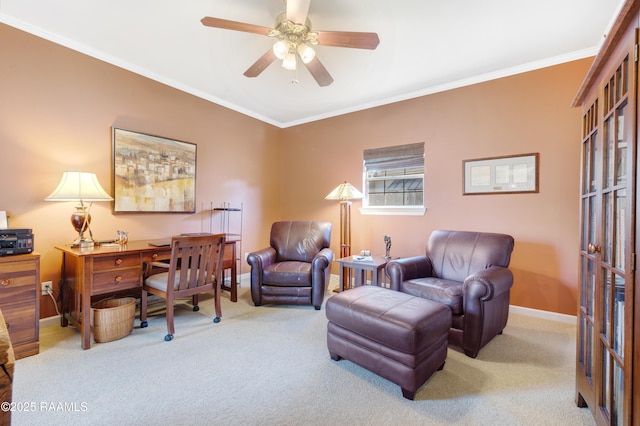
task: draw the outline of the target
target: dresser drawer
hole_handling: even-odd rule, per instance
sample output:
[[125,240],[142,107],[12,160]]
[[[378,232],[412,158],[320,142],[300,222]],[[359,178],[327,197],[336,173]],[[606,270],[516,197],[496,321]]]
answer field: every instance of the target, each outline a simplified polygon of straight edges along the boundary
[[6,272],[3,267],[3,273],[0,273],[0,307],[4,304],[22,300],[31,300],[33,303],[36,299],[36,275],[33,269],[26,271],[19,271],[10,274],[4,273]]
[[94,272],[98,272],[115,269],[121,269],[133,267],[141,267],[141,259],[139,254],[127,254],[129,255],[116,254],[118,255],[98,257],[94,258],[93,263],[93,268]]
[[93,279],[93,288],[92,295],[115,292],[129,289],[139,287],[141,286],[141,276],[140,265],[133,268],[119,269],[101,272],[94,272]]
[[37,321],[36,316],[36,307],[34,301],[29,302],[23,302],[5,305],[2,306],[2,313],[14,348],[30,342],[37,342],[39,338],[35,322]]
[[16,359],[39,353],[40,283],[40,255],[30,254],[0,257],[0,306],[10,337]]

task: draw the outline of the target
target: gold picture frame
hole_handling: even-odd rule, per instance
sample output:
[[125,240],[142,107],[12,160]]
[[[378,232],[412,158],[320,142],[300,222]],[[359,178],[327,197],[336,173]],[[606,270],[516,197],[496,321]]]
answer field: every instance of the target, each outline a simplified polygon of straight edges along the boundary
[[112,127],[112,185],[114,193],[113,213],[195,213],[195,201],[197,145],[173,139]]
[[529,193],[539,193],[539,153],[524,154],[466,160],[463,161],[463,195],[498,194]]

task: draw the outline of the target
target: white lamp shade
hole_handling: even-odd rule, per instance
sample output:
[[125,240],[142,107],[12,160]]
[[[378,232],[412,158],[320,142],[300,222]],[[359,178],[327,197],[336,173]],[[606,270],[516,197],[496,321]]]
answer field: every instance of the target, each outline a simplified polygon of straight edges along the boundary
[[288,70],[296,70],[296,55],[294,50],[293,52],[291,52],[287,53],[282,63],[282,67]]
[[303,63],[307,64],[309,63],[314,59],[315,55],[315,50],[310,47],[304,44],[300,44],[298,47],[298,52]]
[[361,199],[364,197],[362,193],[349,183],[345,182],[338,186],[325,197],[325,199],[330,200],[340,200]]
[[284,60],[289,50],[289,44],[288,42],[284,40],[280,40],[273,45],[273,51],[277,58],[282,60],[283,58]]
[[62,177],[57,187],[49,196],[44,199],[47,201],[109,201],[113,199],[100,185],[95,174],[86,172],[64,172]]

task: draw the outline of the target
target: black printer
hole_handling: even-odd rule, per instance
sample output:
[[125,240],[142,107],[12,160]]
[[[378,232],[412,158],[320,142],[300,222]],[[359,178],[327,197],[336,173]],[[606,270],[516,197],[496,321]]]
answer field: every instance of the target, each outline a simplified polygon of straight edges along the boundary
[[27,254],[33,252],[34,240],[32,232],[32,229],[24,229],[16,228],[14,229],[0,229],[0,256],[23,254]]

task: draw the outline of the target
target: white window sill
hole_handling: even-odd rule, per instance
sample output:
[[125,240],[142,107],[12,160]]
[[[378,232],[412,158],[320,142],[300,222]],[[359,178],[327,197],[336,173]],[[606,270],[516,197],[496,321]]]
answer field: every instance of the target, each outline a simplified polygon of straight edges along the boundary
[[361,214],[366,215],[388,215],[390,216],[395,215],[418,216],[423,216],[426,212],[426,208],[422,207],[395,207],[378,206],[374,207],[364,207],[360,208]]

